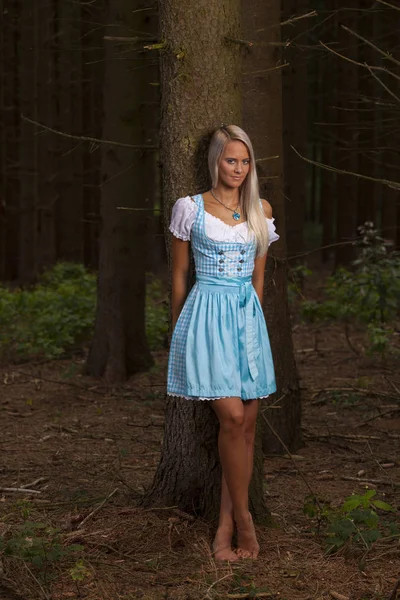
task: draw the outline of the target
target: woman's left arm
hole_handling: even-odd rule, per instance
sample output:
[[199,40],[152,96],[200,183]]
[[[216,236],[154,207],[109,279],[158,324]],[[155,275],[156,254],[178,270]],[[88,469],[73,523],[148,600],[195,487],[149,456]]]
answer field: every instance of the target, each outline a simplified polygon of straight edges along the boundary
[[[252,283],[254,287],[261,304],[262,304],[263,300],[264,281],[265,269],[267,254],[256,258],[252,278]],[[272,218],[272,209],[270,204],[266,200],[262,200],[262,203],[265,216],[270,219]]]

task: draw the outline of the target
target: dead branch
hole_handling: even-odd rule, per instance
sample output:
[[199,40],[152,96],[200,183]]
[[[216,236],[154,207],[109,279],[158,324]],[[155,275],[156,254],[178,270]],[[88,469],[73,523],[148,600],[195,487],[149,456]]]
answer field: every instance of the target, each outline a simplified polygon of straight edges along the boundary
[[391,188],[396,190],[400,190],[400,182],[396,182],[391,180],[383,179],[365,175],[341,169],[336,168],[313,160],[306,157],[301,154],[291,145],[292,150],[304,161],[329,171],[345,175],[349,175],[357,177],[361,179],[372,181],[386,185]]
[[21,114],[21,119],[32,124],[40,127],[45,130],[65,138],[96,143],[128,148],[135,150],[154,150],[158,149],[158,145],[134,145],[126,143],[107,140],[86,136],[81,136],[70,134],[51,128],[44,124],[33,120]]
[[91,513],[80,522],[77,528],[77,529],[81,529],[96,513],[100,511],[100,510],[111,497],[117,492],[119,488],[115,488]]
[[42,492],[40,491],[27,488],[19,487],[21,488],[9,487],[0,487],[0,491],[7,492],[16,492],[36,494],[41,494]]
[[380,479],[364,478],[360,478],[348,476],[341,476],[341,479],[347,481],[354,481],[362,483],[367,483],[378,484],[382,485],[398,487],[400,488],[400,482],[388,481],[387,481]]
[[400,578],[399,578],[396,583],[390,595],[389,594],[388,600],[396,600],[397,596],[397,592],[400,587]]
[[73,387],[85,392],[88,392],[104,396],[104,393],[93,389],[84,387],[74,383],[51,379],[36,375],[32,375],[28,373],[22,371],[16,368],[14,371],[33,379],[39,379],[46,382],[58,384]]

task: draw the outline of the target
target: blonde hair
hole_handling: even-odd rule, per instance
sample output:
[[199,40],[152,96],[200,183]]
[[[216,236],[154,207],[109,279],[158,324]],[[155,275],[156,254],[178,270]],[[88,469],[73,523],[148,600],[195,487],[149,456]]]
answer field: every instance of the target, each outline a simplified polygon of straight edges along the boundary
[[258,256],[265,254],[268,249],[268,230],[264,212],[260,200],[258,179],[257,175],[253,148],[250,140],[248,136],[240,127],[233,125],[227,126],[223,125],[214,132],[210,143],[208,155],[208,163],[213,189],[218,185],[219,165],[225,147],[228,142],[232,140],[244,143],[248,150],[250,158],[250,168],[248,174],[240,188],[239,193],[241,209],[247,221],[249,229],[254,235],[256,243]]

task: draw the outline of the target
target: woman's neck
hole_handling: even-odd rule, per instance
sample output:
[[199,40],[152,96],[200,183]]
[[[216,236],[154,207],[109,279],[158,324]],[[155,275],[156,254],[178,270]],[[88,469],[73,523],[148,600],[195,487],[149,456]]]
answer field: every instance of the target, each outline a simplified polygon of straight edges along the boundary
[[236,207],[239,201],[240,196],[238,188],[231,188],[223,185],[219,182],[213,190],[218,199],[222,201],[225,205]]

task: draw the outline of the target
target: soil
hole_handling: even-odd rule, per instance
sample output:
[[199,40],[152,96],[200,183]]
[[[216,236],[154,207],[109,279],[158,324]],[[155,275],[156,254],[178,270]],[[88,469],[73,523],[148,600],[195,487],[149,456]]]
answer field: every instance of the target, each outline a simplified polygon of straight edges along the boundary
[[[324,552],[324,525],[304,514],[303,507],[311,489],[322,506],[339,507],[349,495],[375,489],[376,497],[390,504],[397,512],[385,514],[378,510],[379,518],[399,522],[400,468],[400,377],[395,361],[366,357],[361,349],[362,337],[353,331],[353,345],[358,355],[347,344],[340,326],[323,327],[294,325],[294,339],[303,395],[303,445],[294,456],[265,457],[265,495],[274,523],[270,528],[258,528],[261,551],[258,561],[243,561],[230,565],[215,564],[210,548],[213,525],[171,507],[149,510],[138,508],[137,501],[152,481],[162,443],[164,395],[167,353],[156,353],[156,367],[119,387],[109,388],[100,381],[80,375],[83,358],[39,364],[11,365],[0,370],[1,453],[0,532],[6,540],[19,540],[20,548],[16,558],[3,555],[0,567],[0,599],[5,600],[16,598],[85,598],[89,600],[195,600],[219,598],[278,598],[285,600],[395,599],[395,587],[400,574],[400,535],[375,541],[368,549],[362,541],[348,543],[333,555]],[[44,528],[17,534],[25,520]],[[83,547],[70,555],[68,548],[76,543]],[[40,555],[34,562],[27,560],[29,552]],[[20,490],[23,485],[38,493]],[[3,488],[17,488],[21,491],[7,491]],[[50,549],[61,552],[58,558]]]

